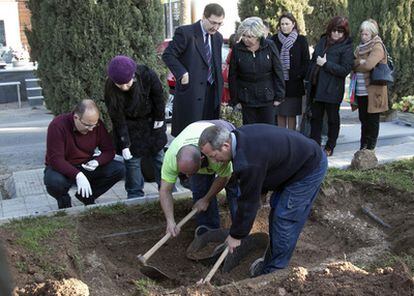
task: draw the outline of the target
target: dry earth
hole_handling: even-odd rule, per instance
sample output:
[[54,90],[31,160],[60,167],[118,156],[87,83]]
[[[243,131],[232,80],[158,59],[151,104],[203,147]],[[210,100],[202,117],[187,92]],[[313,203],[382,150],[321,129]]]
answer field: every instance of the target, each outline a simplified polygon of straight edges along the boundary
[[[73,239],[66,230],[59,231],[54,238],[46,242],[54,252],[32,255],[16,244],[15,233],[6,228],[0,228],[0,235],[3,239],[7,250],[12,273],[16,286],[15,295],[74,295],[97,295],[101,296],[126,295],[286,295],[414,295],[414,279],[409,269],[401,262],[383,269],[367,269],[386,253],[414,255],[414,195],[387,187],[363,184],[351,184],[340,180],[324,186],[301,236],[290,264],[289,268],[272,274],[250,279],[248,273],[249,266],[262,252],[253,252],[228,274],[219,270],[212,280],[211,285],[197,286],[196,282],[206,276],[211,267],[186,258],[186,249],[192,240],[195,224],[193,220],[185,225],[179,237],[169,241],[147,262],[169,275],[172,279],[161,283],[152,282],[137,289],[136,280],[147,279],[140,271],[137,255],[145,253],[163,236],[165,229],[164,219],[160,207],[132,207],[116,215],[108,215],[93,213],[72,218],[76,220],[76,231],[78,239]],[[267,232],[267,219],[268,207],[264,206],[259,213],[252,232]],[[362,212],[362,206],[368,207],[392,228],[385,228]],[[191,209],[190,201],[176,207],[177,219],[184,217]],[[228,227],[229,221],[223,204],[223,226]],[[49,269],[55,265],[65,266],[59,270],[54,269],[52,276]],[[26,268],[22,271],[21,262],[25,263]]]

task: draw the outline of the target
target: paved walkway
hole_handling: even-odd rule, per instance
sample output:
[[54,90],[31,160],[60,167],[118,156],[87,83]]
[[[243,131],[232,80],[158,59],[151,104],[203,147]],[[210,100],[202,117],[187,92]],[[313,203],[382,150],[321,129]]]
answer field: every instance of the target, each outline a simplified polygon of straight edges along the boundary
[[[17,170],[13,172],[11,190],[15,192],[12,199],[0,200],[0,224],[15,218],[42,215],[54,215],[58,210],[56,200],[48,195],[43,184],[43,168],[26,170]],[[414,157],[414,127],[403,125],[396,122],[381,123],[379,141],[375,151],[380,163]],[[359,148],[360,125],[358,121],[356,112],[351,112],[345,104],[341,109],[342,124],[337,146],[333,156],[329,158],[329,167],[347,168],[350,164],[354,154]],[[146,183],[144,189],[146,196],[143,198],[127,200],[122,180],[96,201],[96,205],[84,207],[76,198],[72,198],[73,207],[65,210],[68,214],[80,212],[93,207],[113,204],[119,202],[130,204],[142,203],[159,199],[156,183]],[[31,113],[28,109],[19,111],[11,110],[0,111],[0,141],[3,133],[8,133],[10,127],[25,127],[24,120],[18,122],[20,112],[26,120]],[[185,196],[190,196],[192,193],[177,183],[176,197]],[[45,113],[41,115],[37,109],[35,121],[50,120],[51,116]],[[9,150],[16,149],[21,141],[21,134],[15,144],[17,147],[5,145],[2,149]],[[47,124],[43,121],[41,125],[44,134],[35,135],[45,137]],[[13,111],[18,115],[7,118],[3,116],[8,111]],[[75,191],[74,187],[70,192],[72,197]],[[37,167],[43,167],[40,162]],[[8,154],[2,154],[4,158]],[[45,155],[42,150],[40,154]]]
[[[0,201],[0,224],[6,222],[12,218],[41,215],[50,215],[54,214],[58,211],[57,203],[54,198],[47,194],[46,189],[43,183],[43,169],[38,169],[23,171],[13,173],[13,177],[15,189],[15,198]],[[144,190],[145,196],[141,198],[127,199],[123,181],[120,181],[104,194],[100,196],[92,207],[115,204],[115,203],[138,204],[156,200],[158,199],[158,191],[156,183],[145,183]],[[74,196],[76,190],[75,186],[70,189],[69,193],[72,197],[72,208],[65,210],[69,213],[78,213],[92,206],[86,207],[78,200]],[[177,191],[173,194],[175,198],[186,196],[191,196],[191,192],[177,183]]]

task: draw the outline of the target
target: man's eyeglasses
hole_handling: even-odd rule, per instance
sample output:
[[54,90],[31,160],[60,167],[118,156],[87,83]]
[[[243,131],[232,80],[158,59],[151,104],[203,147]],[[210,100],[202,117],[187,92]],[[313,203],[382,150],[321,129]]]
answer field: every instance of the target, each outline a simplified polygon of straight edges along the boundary
[[206,19],[212,26],[216,26],[219,27],[223,26],[223,22],[218,22],[212,21],[207,18]]
[[98,126],[99,126],[99,122],[95,124],[90,124],[84,123],[81,119],[80,117],[79,119],[80,123],[84,126],[89,129],[92,129]]
[[331,31],[334,32],[336,32],[342,34],[346,31],[345,30],[341,28],[335,28]]

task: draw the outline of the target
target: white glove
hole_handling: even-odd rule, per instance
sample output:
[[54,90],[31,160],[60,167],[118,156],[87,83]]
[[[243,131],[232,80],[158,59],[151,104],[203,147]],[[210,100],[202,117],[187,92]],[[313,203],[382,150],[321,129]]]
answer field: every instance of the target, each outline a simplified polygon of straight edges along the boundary
[[99,165],[98,161],[96,160],[92,160],[90,161],[85,164],[80,165],[86,170],[89,171],[94,171]]
[[77,188],[77,193],[83,197],[85,198],[89,198],[92,194],[92,190],[89,182],[86,176],[81,172],[79,172],[76,176],[76,181],[78,189]]
[[124,148],[122,151],[122,155],[124,159],[124,160],[128,160],[132,159],[133,156],[132,155],[129,148]]
[[154,121],[154,125],[153,128],[156,129],[161,128],[163,126],[164,122],[165,121]]

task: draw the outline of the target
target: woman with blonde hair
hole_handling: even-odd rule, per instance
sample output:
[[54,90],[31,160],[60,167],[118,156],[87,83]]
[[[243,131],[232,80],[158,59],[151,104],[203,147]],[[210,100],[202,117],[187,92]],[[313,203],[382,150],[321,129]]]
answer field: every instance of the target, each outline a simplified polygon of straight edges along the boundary
[[261,18],[255,17],[251,17],[244,20],[240,25],[237,32],[238,37],[241,37],[241,41],[234,45],[231,58],[229,72],[229,86],[232,105],[241,105],[242,109],[243,124],[262,123],[274,124],[274,106],[278,105],[285,96],[285,88],[282,68],[279,57],[278,51],[275,45],[272,41],[265,38],[265,27]]
[[360,149],[367,149],[371,150],[375,149],[379,132],[379,125],[380,113],[388,110],[388,102],[387,85],[372,85],[370,82],[370,74],[374,67],[379,63],[387,64],[387,56],[385,47],[379,35],[379,29],[376,21],[371,19],[363,21],[360,27],[360,37],[361,41],[354,53],[355,58],[353,70],[356,76],[355,100],[358,106],[359,118],[361,122],[361,128]]

